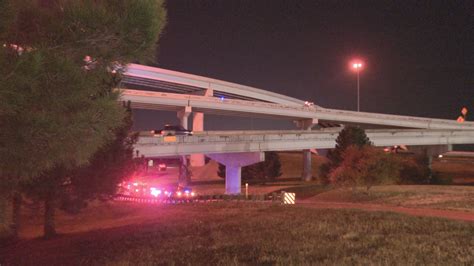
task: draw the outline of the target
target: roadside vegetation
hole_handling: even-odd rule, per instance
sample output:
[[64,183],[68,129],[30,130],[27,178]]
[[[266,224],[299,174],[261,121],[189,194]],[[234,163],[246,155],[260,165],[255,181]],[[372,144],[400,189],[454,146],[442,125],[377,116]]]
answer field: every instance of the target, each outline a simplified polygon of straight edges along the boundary
[[474,248],[473,244],[474,224],[433,218],[423,218],[380,212],[367,212],[352,210],[322,210],[296,206],[286,206],[256,203],[217,203],[213,204],[148,206],[144,205],[107,203],[88,209],[72,220],[62,215],[58,217],[58,232],[66,234],[52,240],[26,239],[8,247],[0,248],[0,257],[6,265],[96,264],[115,265],[183,264],[204,265],[267,264],[287,265],[292,264],[370,265],[391,264],[472,265],[474,261]]
[[363,191],[358,191],[354,192],[348,189],[343,189],[327,190],[317,194],[315,197],[311,198],[312,201],[331,202],[371,203],[395,206],[442,209],[463,211],[474,213],[474,187],[470,186],[425,185],[391,185],[387,186],[376,186],[371,189],[371,193],[368,194]]

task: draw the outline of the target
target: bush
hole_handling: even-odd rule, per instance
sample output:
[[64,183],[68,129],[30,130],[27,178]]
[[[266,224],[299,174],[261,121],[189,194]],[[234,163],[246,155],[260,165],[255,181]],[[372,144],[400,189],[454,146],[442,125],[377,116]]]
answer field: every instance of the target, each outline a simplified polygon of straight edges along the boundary
[[431,173],[429,166],[429,157],[425,154],[417,155],[413,158],[404,158],[400,159],[400,173],[399,184],[426,184],[430,183]]
[[327,162],[322,164],[321,163],[319,170],[320,174],[319,176],[319,180],[320,184],[325,185],[329,185],[331,182],[329,178],[329,174],[333,168],[330,161]]
[[453,183],[453,179],[452,176],[448,175],[443,175],[439,173],[433,173],[430,182],[430,184],[439,185],[450,185]]
[[329,150],[327,154],[328,162],[321,165],[320,169],[321,179],[321,184],[329,184],[329,176],[332,171],[338,167],[342,163],[345,150],[351,146],[361,147],[366,146],[371,146],[372,144],[365,132],[362,128],[351,126],[347,126],[342,130],[341,130],[336,140],[336,145],[334,149]]
[[341,156],[342,160],[340,165],[329,173],[330,181],[336,185],[352,187],[354,191],[357,186],[366,186],[367,191],[374,185],[391,183],[395,183],[399,178],[399,165],[397,160],[391,154],[387,154],[371,146],[366,145],[360,147],[353,145],[346,149]]

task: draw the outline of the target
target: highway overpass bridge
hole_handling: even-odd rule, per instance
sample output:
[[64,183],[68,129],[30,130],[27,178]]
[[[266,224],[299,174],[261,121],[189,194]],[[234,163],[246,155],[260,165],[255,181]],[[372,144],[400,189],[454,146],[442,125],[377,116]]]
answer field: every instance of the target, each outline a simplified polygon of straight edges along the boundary
[[[207,113],[221,115],[255,117],[298,120],[313,119],[321,121],[379,125],[410,128],[445,129],[467,129],[474,130],[474,122],[468,122],[460,124],[453,120],[426,118],[351,111],[324,108],[317,105],[305,105],[305,101],[269,91],[224,81],[165,69],[134,64],[130,64],[127,68],[120,87],[122,91],[122,100],[131,102],[133,108],[144,109],[173,111],[186,113],[186,108],[192,113]],[[180,120],[187,129],[187,119],[181,117]],[[203,131],[203,129],[194,129],[195,124],[193,124],[193,131]]]
[[[226,192],[231,194],[240,193],[241,181],[241,167],[263,161],[265,151],[288,151],[314,149],[330,149],[335,147],[335,142],[340,130],[329,129],[325,130],[303,131],[299,130],[285,131],[207,131],[198,133],[192,136],[141,136],[135,147],[139,154],[147,157],[176,156],[192,154],[204,154],[226,166]],[[384,147],[398,145],[420,146],[431,145],[431,153],[443,153],[450,150],[451,144],[463,144],[474,143],[474,131],[456,130],[437,130],[419,129],[389,130],[380,129],[366,131],[367,135],[374,145]],[[311,172],[311,161],[305,161],[305,171]]]
[[[335,142],[340,130],[324,129],[309,131],[294,130],[282,131],[206,131],[197,133],[192,136],[171,136],[167,137],[157,136],[141,136],[134,148],[146,157],[176,156],[200,153],[208,154],[277,151],[289,151],[311,149],[331,149],[335,147]],[[400,130],[388,129],[370,129],[365,132],[375,146],[383,147],[399,145],[415,146],[438,145],[469,144],[474,143],[474,131],[447,130],[406,129]]]
[[[196,135],[187,137],[177,136],[175,142],[167,142],[163,139],[142,137],[137,145],[137,149],[145,156],[176,155],[191,154],[191,164],[196,165],[204,165],[204,156],[195,153],[204,153],[221,162],[240,162],[236,165],[227,163],[227,177],[231,176],[229,185],[226,189],[228,193],[240,193],[240,167],[262,160],[261,152],[267,150],[293,150],[303,149],[304,161],[303,179],[311,180],[311,148],[332,148],[338,131],[310,131],[314,125],[323,122],[342,124],[360,124],[391,128],[392,130],[368,131],[369,138],[377,145],[385,146],[394,145],[444,145],[468,143],[474,143],[474,122],[461,123],[451,120],[350,111],[324,108],[298,99],[264,90],[209,78],[153,67],[131,64],[126,70],[121,86],[121,100],[131,102],[132,108],[171,111],[176,112],[181,125],[188,129],[188,117],[193,114],[192,129]],[[220,115],[294,120],[297,128],[306,131],[288,132],[236,132],[230,133],[204,132],[204,113]]]

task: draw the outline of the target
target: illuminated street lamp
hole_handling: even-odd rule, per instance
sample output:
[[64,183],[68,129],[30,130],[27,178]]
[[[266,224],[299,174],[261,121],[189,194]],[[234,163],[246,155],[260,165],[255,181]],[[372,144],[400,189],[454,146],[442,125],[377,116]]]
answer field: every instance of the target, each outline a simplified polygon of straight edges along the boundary
[[359,73],[363,66],[363,62],[358,60],[351,62],[351,66],[354,71],[356,71],[357,75],[357,110],[359,113],[360,109],[360,88]]

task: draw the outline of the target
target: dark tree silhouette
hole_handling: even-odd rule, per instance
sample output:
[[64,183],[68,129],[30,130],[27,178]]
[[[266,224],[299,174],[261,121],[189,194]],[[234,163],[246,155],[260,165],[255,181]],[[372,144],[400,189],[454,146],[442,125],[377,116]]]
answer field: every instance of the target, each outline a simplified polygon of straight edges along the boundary
[[329,173],[340,165],[343,160],[342,155],[347,148],[353,145],[359,147],[367,145],[372,145],[364,130],[359,127],[349,126],[345,126],[340,132],[336,140],[336,145],[334,149],[328,151],[327,157],[328,159],[327,163],[321,165],[320,171],[322,180],[322,183],[329,183]]

